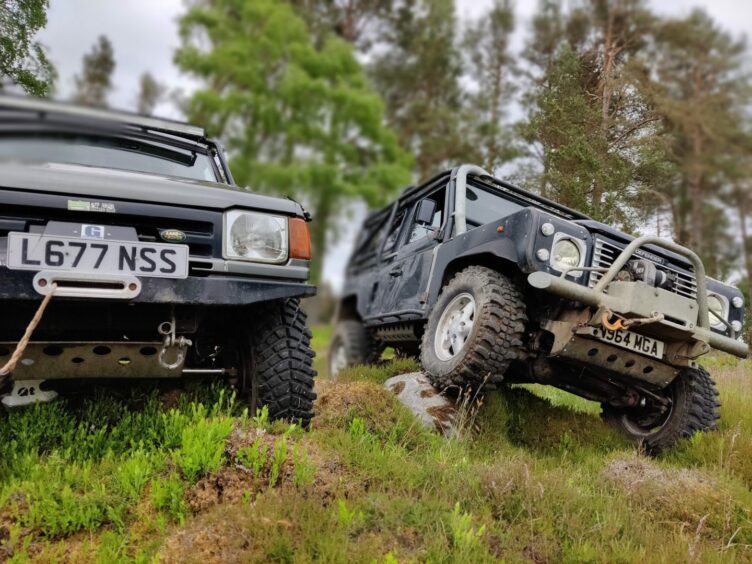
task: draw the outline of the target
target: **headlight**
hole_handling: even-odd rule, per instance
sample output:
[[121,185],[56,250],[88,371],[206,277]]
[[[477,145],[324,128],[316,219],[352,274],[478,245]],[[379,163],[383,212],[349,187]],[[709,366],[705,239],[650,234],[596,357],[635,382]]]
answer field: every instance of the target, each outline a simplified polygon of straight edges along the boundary
[[225,258],[231,258],[258,262],[281,263],[287,260],[288,254],[288,238],[287,229],[288,221],[286,217],[276,216],[265,214],[237,211],[231,211],[226,214],[225,223]]
[[582,258],[582,254],[580,248],[572,239],[566,238],[560,238],[553,245],[551,256],[551,266],[559,271],[563,271],[570,268],[579,266]]
[[709,324],[715,328],[725,328],[725,324],[723,322],[727,316],[727,309],[726,302],[718,294],[709,294],[707,300],[708,308]]

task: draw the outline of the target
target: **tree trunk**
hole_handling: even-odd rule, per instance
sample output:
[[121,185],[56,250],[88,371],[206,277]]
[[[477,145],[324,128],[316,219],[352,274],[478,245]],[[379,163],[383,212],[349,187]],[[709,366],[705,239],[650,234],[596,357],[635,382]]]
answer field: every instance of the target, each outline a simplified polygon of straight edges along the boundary
[[313,284],[319,284],[321,281],[322,272],[327,249],[327,229],[329,225],[332,208],[329,196],[322,189],[319,194],[314,212],[314,221],[310,223],[311,231],[312,261],[311,260],[310,281]]
[[491,119],[493,126],[487,143],[484,167],[493,174],[495,164],[497,161],[499,149],[499,136],[501,128],[501,116],[500,107],[502,102],[503,88],[503,70],[502,63],[497,61],[494,69],[493,92],[493,98],[491,112]]
[[[749,244],[749,236],[747,227],[748,211],[748,201],[743,188],[738,185],[734,187],[734,198],[736,201],[742,238],[742,250],[746,272],[748,299],[746,315],[746,319],[749,320],[752,313],[752,302],[749,301],[749,295],[752,295],[752,249]],[[746,334],[747,342],[752,336],[752,328],[747,324]]]
[[689,235],[689,244],[694,250],[702,255],[704,251],[704,239],[703,235],[704,221],[703,213],[704,205],[703,174],[703,167],[701,162],[703,151],[703,141],[701,132],[696,131],[692,138],[692,161],[690,165],[689,176],[689,193],[691,201]]
[[[613,22],[614,16],[612,8],[608,7],[608,11],[606,28],[604,34],[602,53],[603,61],[603,72],[601,78],[601,135],[603,139],[604,146],[608,146],[608,135],[610,124],[610,115],[614,66],[614,51],[615,49],[613,31]],[[600,209],[603,192],[603,188],[600,181],[596,179],[591,194],[591,209],[595,211]]]

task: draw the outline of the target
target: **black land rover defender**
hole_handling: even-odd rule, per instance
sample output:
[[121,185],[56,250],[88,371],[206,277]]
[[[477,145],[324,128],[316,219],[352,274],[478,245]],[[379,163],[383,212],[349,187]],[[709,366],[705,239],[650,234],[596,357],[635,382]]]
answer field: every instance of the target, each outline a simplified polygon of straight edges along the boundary
[[667,240],[654,237],[635,238],[560,205],[503,182],[474,165],[462,165],[419,186],[407,188],[397,202],[368,216],[349,264],[329,357],[331,374],[350,364],[372,362],[389,344],[402,353],[420,353],[422,366],[437,388],[507,382],[534,382],[549,384],[602,403],[604,416],[654,453],[695,432],[713,429],[719,416],[716,385],[696,359],[715,348],[744,358],[749,351],[740,338],[744,307],[741,291],[705,277],[704,266],[693,251]]
[[[309,217],[295,201],[258,195],[235,186],[221,146],[207,137],[202,128],[166,120],[15,97],[0,97],[0,379],[3,383],[3,403],[10,406],[52,397],[60,387],[78,386],[90,378],[174,378],[186,375],[227,376],[253,406],[267,405],[271,416],[309,423],[312,413],[314,375],[309,330],[298,298],[314,294],[315,289],[307,283],[310,256]],[[44,297],[51,296],[28,345],[22,337]]]

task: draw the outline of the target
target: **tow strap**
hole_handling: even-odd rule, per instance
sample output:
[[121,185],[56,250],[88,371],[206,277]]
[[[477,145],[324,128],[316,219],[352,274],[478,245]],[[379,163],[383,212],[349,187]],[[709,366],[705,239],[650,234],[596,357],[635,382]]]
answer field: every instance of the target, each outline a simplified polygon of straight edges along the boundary
[[30,341],[32,334],[41,320],[44,313],[58,286],[53,283],[50,288],[49,292],[45,296],[32,319],[28,325],[23,336],[19,342],[7,363],[0,368],[0,384],[4,383],[6,379],[14,370],[18,362],[21,358]]

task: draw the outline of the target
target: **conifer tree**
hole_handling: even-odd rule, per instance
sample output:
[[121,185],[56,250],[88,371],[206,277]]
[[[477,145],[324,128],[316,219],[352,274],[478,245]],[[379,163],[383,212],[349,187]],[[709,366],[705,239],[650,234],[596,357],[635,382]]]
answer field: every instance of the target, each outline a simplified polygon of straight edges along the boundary
[[[675,239],[696,249],[707,262],[714,265],[724,253],[728,239],[721,235],[725,224],[714,219],[726,215],[718,212],[720,191],[728,180],[727,156],[735,150],[746,94],[743,57],[746,52],[745,44],[726,33],[703,11],[695,10],[685,18],[665,20],[656,31],[656,48],[653,60],[657,80],[651,83],[650,94],[671,133],[671,156],[679,171],[674,182],[665,186],[667,195],[671,200]],[[709,270],[714,275],[724,269],[719,264]]]
[[389,123],[396,132],[403,148],[415,155],[418,176],[423,179],[435,174],[443,168],[463,160],[472,152],[471,143],[463,131],[462,113],[463,107],[463,92],[460,83],[462,73],[457,22],[453,0],[400,0],[386,19],[383,37],[383,50],[374,57],[369,67],[369,74],[385,101]]
[[75,92],[73,96],[73,101],[85,105],[103,107],[107,107],[107,98],[113,87],[112,80],[112,75],[115,68],[114,51],[111,43],[107,37],[102,34],[89,52],[83,57],[81,74],[74,76],[75,86]]
[[148,115],[152,114],[156,106],[161,100],[165,93],[166,87],[156,80],[151,73],[146,72],[141,75],[139,82],[139,91],[136,103],[136,111],[141,114]]
[[644,219],[647,211],[655,202],[659,188],[671,174],[671,167],[666,165],[661,117],[639,87],[646,79],[646,65],[640,54],[652,28],[653,18],[640,0],[593,0],[565,14],[559,3],[545,0],[533,22],[534,34],[524,55],[533,65],[530,75],[530,93],[525,99],[529,117],[521,131],[538,163],[537,174],[527,180],[527,185],[567,204],[582,209],[597,219],[633,229]]
[[467,109],[464,114],[472,147],[477,151],[477,157],[468,159],[478,163],[490,172],[512,159],[516,155],[512,129],[502,122],[506,116],[506,110],[513,98],[516,87],[513,74],[514,62],[509,43],[515,27],[514,10],[511,0],[496,0],[488,12],[469,24],[462,46],[463,53],[466,60],[465,68],[468,80],[474,84],[474,90],[467,96]]

